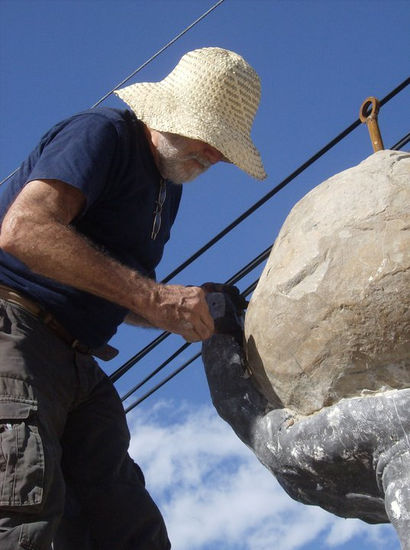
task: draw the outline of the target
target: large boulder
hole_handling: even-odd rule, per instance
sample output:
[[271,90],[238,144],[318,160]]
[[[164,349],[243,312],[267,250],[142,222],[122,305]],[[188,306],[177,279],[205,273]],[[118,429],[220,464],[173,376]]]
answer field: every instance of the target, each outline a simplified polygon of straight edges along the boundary
[[391,388],[402,389],[410,386],[410,154],[386,150],[374,154],[357,166],[334,176],[311,191],[294,207],[283,226],[249,305],[245,322],[246,349],[249,366],[260,389],[271,403],[280,403],[298,413],[306,415],[338,402],[341,398],[360,396],[368,392],[378,392]]

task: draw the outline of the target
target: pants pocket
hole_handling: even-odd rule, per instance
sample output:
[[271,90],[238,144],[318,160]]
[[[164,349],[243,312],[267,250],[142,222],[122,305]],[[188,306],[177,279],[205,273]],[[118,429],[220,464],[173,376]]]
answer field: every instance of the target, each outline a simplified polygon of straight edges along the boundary
[[[39,505],[43,498],[44,470],[44,456],[43,447],[37,424],[37,402],[33,399],[27,399],[21,396],[13,396],[3,393],[0,397],[0,507],[15,507]],[[21,384],[27,395],[27,385],[22,381],[15,379],[11,381],[14,388]]]

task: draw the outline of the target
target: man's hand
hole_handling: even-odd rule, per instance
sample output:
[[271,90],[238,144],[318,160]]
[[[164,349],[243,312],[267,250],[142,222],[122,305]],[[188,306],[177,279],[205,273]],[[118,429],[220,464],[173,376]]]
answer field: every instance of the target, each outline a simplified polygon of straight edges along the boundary
[[179,334],[189,342],[195,342],[205,340],[211,337],[214,332],[214,322],[210,314],[205,297],[205,292],[199,287],[193,286],[187,287],[175,285],[160,285],[156,284],[153,289],[150,306],[144,311],[143,316],[154,326],[175,333]]

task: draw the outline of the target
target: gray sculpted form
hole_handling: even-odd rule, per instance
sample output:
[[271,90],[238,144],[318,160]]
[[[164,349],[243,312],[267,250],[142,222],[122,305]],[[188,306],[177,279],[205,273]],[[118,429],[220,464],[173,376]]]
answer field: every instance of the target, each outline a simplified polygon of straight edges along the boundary
[[[381,150],[356,167],[335,176],[317,187],[295,206],[282,228],[248,309],[245,324],[245,344],[229,334],[217,334],[203,344],[203,358],[213,401],[219,413],[278,480],[291,497],[304,503],[317,505],[339,516],[359,518],[370,523],[391,522],[396,529],[404,550],[410,550],[410,221],[410,154]],[[207,297],[214,319],[240,319],[230,296],[216,292]]]

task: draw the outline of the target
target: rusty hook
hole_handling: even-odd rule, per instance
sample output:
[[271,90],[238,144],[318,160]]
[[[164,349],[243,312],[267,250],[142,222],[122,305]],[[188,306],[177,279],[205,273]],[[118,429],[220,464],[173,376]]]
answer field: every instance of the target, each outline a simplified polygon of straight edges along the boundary
[[[381,136],[377,118],[380,106],[380,104],[377,98],[371,96],[366,99],[361,106],[359,113],[359,117],[362,123],[366,123],[370,136],[374,152],[376,152],[384,149],[383,141]],[[369,114],[369,108],[371,105],[371,110]]]

